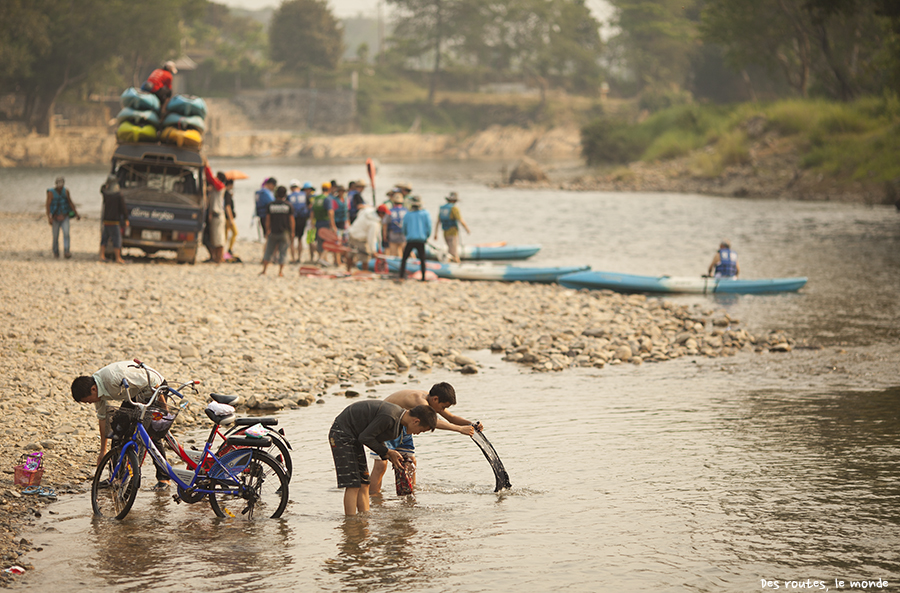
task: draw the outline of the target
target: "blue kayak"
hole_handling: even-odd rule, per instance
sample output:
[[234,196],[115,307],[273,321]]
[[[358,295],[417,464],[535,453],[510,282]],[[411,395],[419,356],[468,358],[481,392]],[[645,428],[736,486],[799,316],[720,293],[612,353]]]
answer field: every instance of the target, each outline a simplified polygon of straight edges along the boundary
[[559,283],[566,287],[576,289],[586,288],[596,290],[606,289],[626,293],[676,293],[709,294],[713,293],[752,294],[786,292],[796,292],[808,282],[806,277],[763,279],[755,279],[696,277],[649,276],[633,275],[599,271],[586,271],[567,275],[559,278]]
[[172,113],[176,113],[182,116],[198,116],[205,119],[207,115],[207,106],[205,102],[202,98],[190,95],[175,95],[169,101],[166,107],[167,111]]
[[118,113],[117,118],[118,123],[129,122],[133,124],[137,124],[142,126],[147,124],[158,127],[160,123],[159,115],[156,111],[150,110],[137,110],[129,107],[125,107]]
[[190,116],[182,116],[176,113],[169,113],[163,121],[162,127],[173,127],[182,130],[198,130],[201,132],[205,132],[206,127],[204,119],[198,115]]
[[121,105],[135,110],[142,111],[148,110],[159,112],[160,108],[160,102],[158,98],[155,94],[144,91],[134,87],[130,87],[123,92],[120,98]]
[[[477,245],[461,245],[459,249],[460,260],[524,260],[538,253],[542,249],[540,244],[532,245],[487,245],[483,246]],[[443,260],[446,256],[446,251],[433,249],[431,245],[426,245],[426,258],[433,260]]]
[[[481,264],[465,263],[458,264],[452,263],[439,263],[428,261],[425,268],[432,271],[440,278],[455,279],[476,281],[482,280],[514,282],[555,283],[560,276],[590,269],[589,266],[541,267],[519,267],[512,265]],[[387,257],[386,259],[390,272],[394,274],[399,273],[401,259],[396,257]],[[418,260],[410,259],[407,263],[406,273],[408,277],[418,273],[420,269],[420,264]],[[374,261],[370,261],[370,269],[374,269]]]

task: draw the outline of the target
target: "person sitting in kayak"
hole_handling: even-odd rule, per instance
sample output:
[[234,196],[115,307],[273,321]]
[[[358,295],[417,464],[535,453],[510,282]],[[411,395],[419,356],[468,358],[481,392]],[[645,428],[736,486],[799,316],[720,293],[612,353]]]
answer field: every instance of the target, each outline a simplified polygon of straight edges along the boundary
[[709,267],[708,271],[708,275],[718,278],[734,278],[739,275],[740,271],[737,253],[731,250],[729,241],[723,240],[720,244],[719,249]]
[[167,61],[162,68],[155,69],[141,87],[141,90],[155,94],[158,98],[161,106],[160,111],[165,111],[167,102],[172,94],[173,75],[177,73],[177,69],[173,61]]

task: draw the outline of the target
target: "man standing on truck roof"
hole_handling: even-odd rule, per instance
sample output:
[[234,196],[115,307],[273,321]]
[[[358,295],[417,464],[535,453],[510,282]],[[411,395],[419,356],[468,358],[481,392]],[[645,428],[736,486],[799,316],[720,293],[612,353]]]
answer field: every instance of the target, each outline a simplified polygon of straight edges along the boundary
[[172,94],[173,75],[177,73],[177,69],[173,61],[167,61],[162,68],[155,69],[141,87],[141,90],[155,94],[160,102],[160,112],[165,111],[166,105]]

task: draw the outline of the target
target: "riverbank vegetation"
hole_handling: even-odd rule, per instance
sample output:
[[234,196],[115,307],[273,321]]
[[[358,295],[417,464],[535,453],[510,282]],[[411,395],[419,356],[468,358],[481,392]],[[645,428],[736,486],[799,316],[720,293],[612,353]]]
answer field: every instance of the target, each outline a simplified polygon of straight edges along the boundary
[[750,164],[752,151],[760,144],[786,143],[799,158],[800,167],[845,181],[892,182],[900,177],[900,102],[893,96],[876,98],[863,98],[848,102],[792,99],[767,103],[748,103],[729,106],[680,105],[651,114],[637,115],[632,122],[621,115],[598,119],[582,129],[582,142],[584,155],[589,164],[622,164],[638,160],[648,162],[688,157],[690,172],[699,177],[717,177],[729,166]]

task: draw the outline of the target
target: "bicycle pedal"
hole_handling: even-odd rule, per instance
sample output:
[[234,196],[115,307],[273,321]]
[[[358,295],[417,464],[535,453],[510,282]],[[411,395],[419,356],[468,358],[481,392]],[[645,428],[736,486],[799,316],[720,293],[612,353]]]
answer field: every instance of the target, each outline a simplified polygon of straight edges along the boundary
[[174,501],[178,504],[181,504],[182,500],[180,496],[178,494],[174,494],[172,497]]

